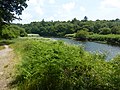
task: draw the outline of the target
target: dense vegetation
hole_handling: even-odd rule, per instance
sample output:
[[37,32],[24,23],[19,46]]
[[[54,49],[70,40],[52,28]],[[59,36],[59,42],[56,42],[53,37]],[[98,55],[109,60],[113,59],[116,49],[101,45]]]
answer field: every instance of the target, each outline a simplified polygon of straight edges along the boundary
[[67,45],[60,41],[54,41],[43,39],[38,39],[40,40],[34,39],[20,39],[22,40],[17,40],[17,41],[13,46],[15,51],[18,56],[20,56],[21,62],[18,66],[17,71],[18,71],[16,77],[15,81],[12,83],[17,83],[17,89],[20,90],[97,90],[95,89],[102,90],[119,90],[120,88],[120,56],[118,56],[112,60],[108,62],[105,61],[105,55],[95,54],[91,54],[85,51],[80,47]]
[[95,33],[96,34],[104,34],[102,35],[111,34],[120,34],[120,21],[119,19],[113,20],[104,20],[88,21],[85,16],[85,19],[80,21],[75,18],[73,20],[69,21],[44,21],[44,19],[40,22],[31,22],[30,24],[26,24],[22,25],[23,24],[17,24],[20,26],[24,28],[25,28],[26,32],[29,33],[40,34],[40,36],[57,36],[61,37],[62,35],[62,37],[66,35],[67,34],[71,34],[76,33],[82,30],[85,31],[89,32],[91,34]]
[[[46,36],[63,37],[73,37],[79,40],[94,40],[92,41],[96,40],[105,41],[111,43],[117,42],[114,44],[118,44],[119,42],[118,34],[119,36],[120,34],[120,21],[119,19],[113,20],[98,20],[94,21],[88,20],[89,19],[85,16],[83,20],[77,20],[75,17],[73,20],[69,21],[44,21],[44,19],[40,22],[31,22],[30,24],[26,24],[22,25],[23,24],[16,24],[19,26],[23,28],[24,28],[27,33],[39,34],[41,36]],[[114,36],[110,38],[110,41],[109,38],[110,34],[109,36],[110,33],[112,35],[110,36]],[[112,38],[116,37],[115,39]],[[100,36],[97,36],[98,35]],[[96,36],[98,37],[95,37]],[[104,37],[106,38],[103,38]],[[116,39],[117,38],[117,41]]]
[[15,25],[6,25],[2,26],[2,29],[0,31],[0,38],[3,39],[9,39],[16,38],[20,36],[22,37],[27,36],[27,32],[26,34],[25,29]]
[[91,41],[102,41],[106,43],[116,45],[120,45],[120,35],[115,35],[111,34],[105,35],[93,34],[95,35],[88,35],[87,39]]
[[77,32],[74,37],[79,40],[86,40],[88,37],[89,33],[87,31],[81,30]]

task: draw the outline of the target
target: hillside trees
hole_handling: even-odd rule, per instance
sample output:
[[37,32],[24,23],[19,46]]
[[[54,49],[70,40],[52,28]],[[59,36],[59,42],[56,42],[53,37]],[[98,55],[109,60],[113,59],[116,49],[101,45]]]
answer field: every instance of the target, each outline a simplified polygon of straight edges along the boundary
[[31,22],[30,24],[18,25],[21,27],[25,28],[26,32],[29,33],[40,34],[40,36],[52,36],[63,37],[67,34],[73,34],[79,32],[81,30],[86,31],[90,33],[97,34],[120,34],[120,21],[116,20],[118,21],[114,20],[99,20],[93,21],[89,20],[85,21],[81,20],[81,21],[76,19],[75,17],[73,20],[69,21],[45,21],[44,19],[40,22]]

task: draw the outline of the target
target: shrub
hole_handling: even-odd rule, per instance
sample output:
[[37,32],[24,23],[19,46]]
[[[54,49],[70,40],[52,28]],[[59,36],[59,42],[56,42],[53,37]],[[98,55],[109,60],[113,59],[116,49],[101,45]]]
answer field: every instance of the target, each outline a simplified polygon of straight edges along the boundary
[[106,35],[107,34],[111,34],[111,29],[109,28],[103,27],[105,28],[100,28],[99,32],[100,30],[100,34]]
[[23,37],[23,36],[27,36],[27,32],[26,34],[25,29],[19,27],[14,25],[4,25],[1,32],[1,38],[8,39],[16,38],[20,36]]
[[[44,40],[41,39],[37,40],[33,40],[29,39],[27,40],[22,40],[22,44],[20,41],[16,43],[14,47],[17,52],[21,53],[22,59],[17,71],[18,71],[17,74],[16,78],[18,90],[66,90],[97,90],[95,89],[104,90],[112,90],[115,88],[119,88],[119,86],[115,86],[113,85],[118,82],[112,82],[111,76],[113,76],[113,72],[114,70],[113,65],[114,61],[108,62],[105,61],[104,57],[99,54],[91,54],[87,52],[86,52],[80,47],[67,45],[60,41],[56,41]],[[114,81],[115,81],[120,78],[115,76],[114,76]],[[117,66],[116,68],[119,70]],[[116,74],[119,75],[119,74],[120,73]]]
[[75,34],[75,38],[76,38],[80,40],[86,40],[88,35],[90,34],[86,31],[81,30],[79,31]]
[[120,35],[116,35],[112,34],[104,35],[92,34],[94,35],[89,35],[88,38],[89,40],[96,41],[104,41],[108,43],[113,44],[120,45]]

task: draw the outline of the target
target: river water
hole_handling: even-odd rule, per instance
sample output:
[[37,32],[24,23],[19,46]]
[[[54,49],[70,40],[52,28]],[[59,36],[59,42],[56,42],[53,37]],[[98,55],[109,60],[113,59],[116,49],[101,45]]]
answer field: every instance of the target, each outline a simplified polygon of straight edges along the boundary
[[111,45],[98,43],[94,42],[86,41],[87,42],[78,41],[70,39],[64,38],[50,38],[56,40],[61,40],[65,42],[66,43],[76,45],[83,46],[85,50],[90,52],[94,53],[98,52],[96,53],[106,53],[107,55],[106,59],[109,60],[113,58],[117,55],[120,54],[120,47],[118,46],[113,46]]

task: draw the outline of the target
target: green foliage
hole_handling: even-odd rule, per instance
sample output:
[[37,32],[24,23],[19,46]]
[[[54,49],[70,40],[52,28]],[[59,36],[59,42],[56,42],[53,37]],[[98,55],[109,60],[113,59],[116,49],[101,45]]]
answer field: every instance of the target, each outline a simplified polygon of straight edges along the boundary
[[2,30],[2,36],[1,34],[2,38],[7,39],[17,38],[19,34],[19,32],[13,28],[8,27],[10,26],[5,26],[4,30]]
[[21,62],[18,67],[16,79],[17,87],[18,90],[97,90],[95,89],[102,90],[118,90],[120,89],[119,84],[120,76],[119,78],[120,73],[118,73],[119,69],[119,62],[120,58],[115,59],[110,62],[106,62],[103,55],[97,54],[91,54],[87,52],[86,52],[80,47],[67,45],[60,41],[56,41],[46,40],[38,39],[40,40],[35,39],[33,40],[29,39],[27,40],[23,39],[21,40],[17,40],[18,42],[14,45],[14,49],[17,53],[21,54],[22,59]]
[[100,34],[106,35],[107,34],[111,34],[111,29],[109,28],[103,27],[105,28],[100,28],[99,32],[100,30]]
[[116,57],[113,59],[114,60],[110,62],[113,64],[113,70],[114,68],[113,73],[111,77],[112,81],[112,82],[114,89],[115,90],[120,90],[120,55]]
[[94,35],[89,35],[88,38],[89,40],[96,41],[106,41],[108,43],[113,44],[120,45],[120,35],[108,34],[110,35],[104,35],[92,34]]
[[14,43],[13,41],[9,40],[0,40],[0,46],[7,45]]
[[87,31],[91,33],[93,32],[95,34],[119,34],[120,32],[120,22],[119,20],[115,21],[117,20],[101,20],[91,21],[87,20],[87,18],[85,17],[86,19],[84,20],[77,20],[75,17],[73,20],[69,21],[46,21],[42,20],[41,22],[31,22],[30,24],[26,24],[22,25],[23,24],[19,24],[17,25],[25,29],[27,33],[39,34],[41,36],[48,36],[63,37],[67,34],[72,34],[76,33],[80,30],[82,30]]
[[27,36],[27,34],[24,29],[14,25],[4,25],[2,29],[0,34],[1,38],[8,39],[17,38],[19,36],[24,37],[22,36]]
[[113,26],[112,29],[111,29],[113,34],[120,34],[120,26]]
[[25,10],[23,9],[27,7],[26,1],[28,0],[0,0],[0,24],[1,24],[5,22],[10,22],[14,20],[15,19],[20,19],[15,16],[17,15],[21,15],[23,10]]
[[0,50],[4,49],[5,47],[4,46],[0,46]]
[[86,31],[82,30],[81,30],[79,31],[75,34],[75,38],[82,40],[86,40],[88,35],[90,34]]

